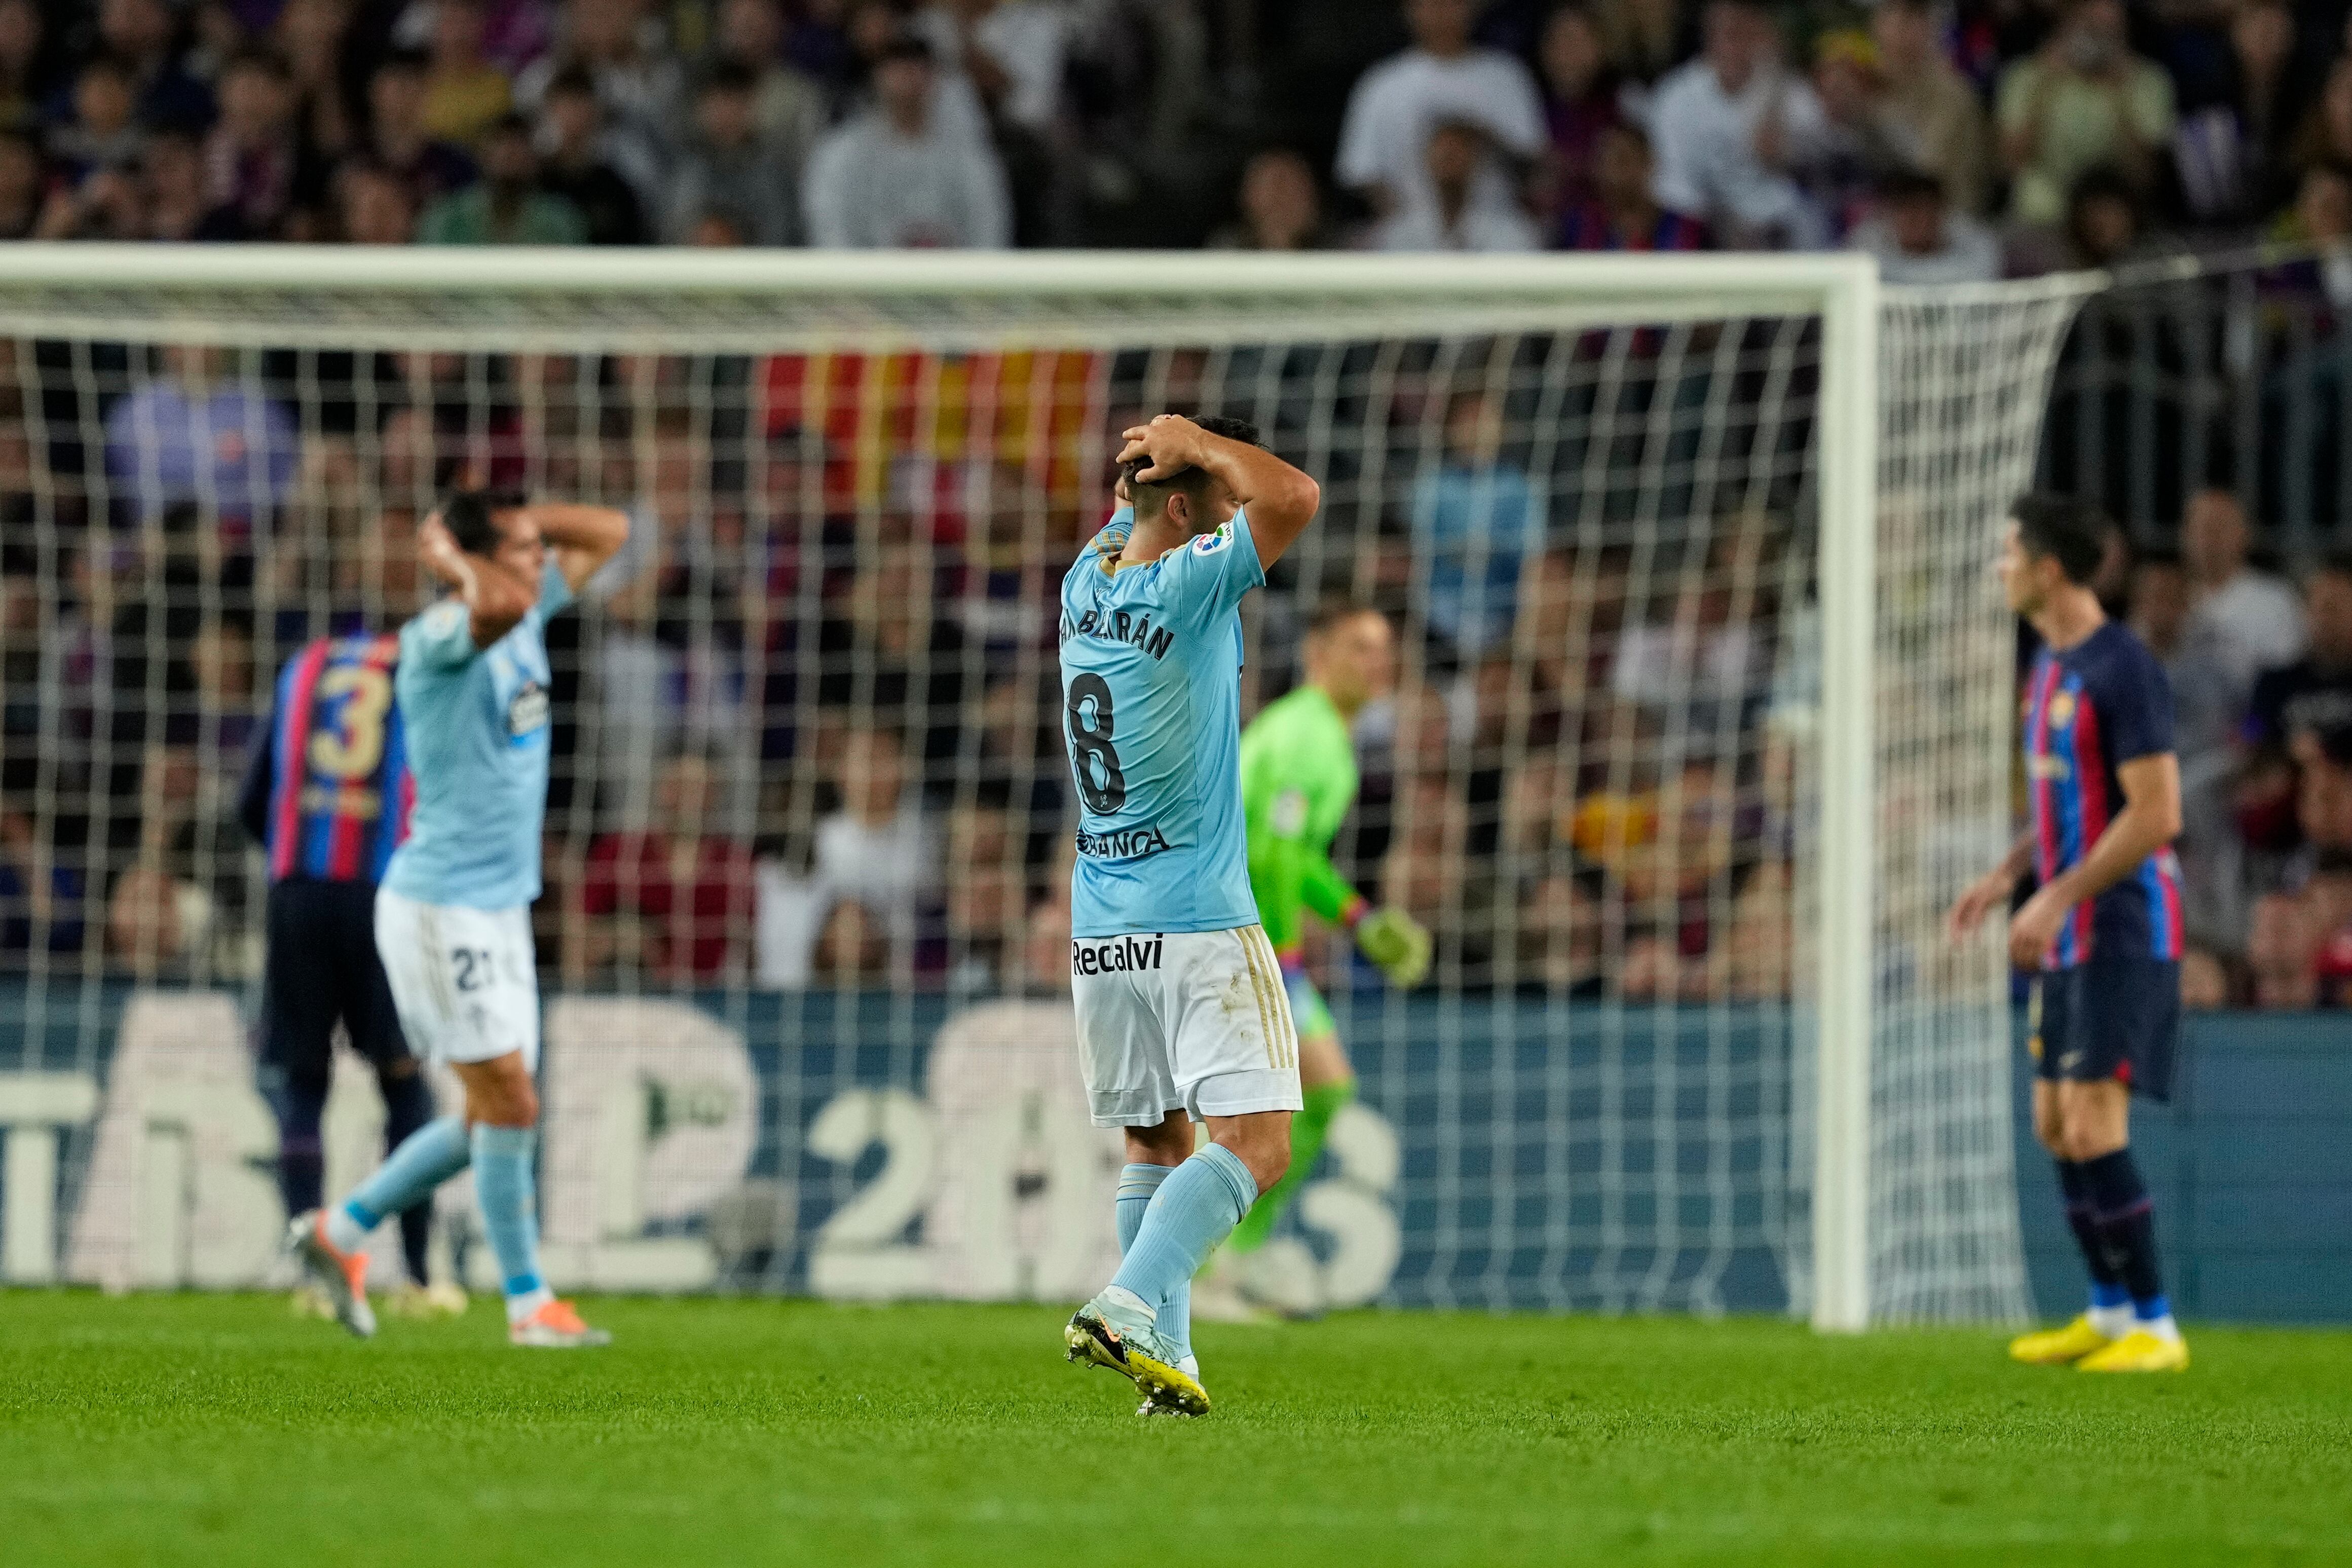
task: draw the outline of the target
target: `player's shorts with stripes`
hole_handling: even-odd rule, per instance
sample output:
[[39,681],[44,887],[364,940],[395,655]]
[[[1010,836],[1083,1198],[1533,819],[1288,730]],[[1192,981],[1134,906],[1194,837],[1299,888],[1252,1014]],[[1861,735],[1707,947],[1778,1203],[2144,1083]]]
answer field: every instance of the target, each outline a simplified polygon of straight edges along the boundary
[[1196,1119],[1301,1109],[1297,1044],[1278,963],[1262,928],[1253,925],[1225,931],[1183,933],[1141,933],[1072,941],[1072,979],[1082,1070],[1095,1125],[1155,1126],[1179,1108]]
[[482,1062],[520,1051],[527,1068],[535,1071],[540,1051],[540,1003],[528,906],[494,910],[424,903],[386,889],[378,889],[375,907],[375,939],[404,1033],[413,1051],[428,1059],[454,1063]]

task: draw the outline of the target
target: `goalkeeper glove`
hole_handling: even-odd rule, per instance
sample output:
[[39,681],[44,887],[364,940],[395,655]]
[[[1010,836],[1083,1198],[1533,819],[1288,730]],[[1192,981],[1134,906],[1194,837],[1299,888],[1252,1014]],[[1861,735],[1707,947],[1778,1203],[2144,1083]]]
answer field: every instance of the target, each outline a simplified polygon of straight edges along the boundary
[[1390,906],[1364,916],[1355,926],[1354,934],[1360,952],[1383,972],[1392,985],[1407,990],[1421,983],[1429,970],[1433,943],[1427,930],[1402,910]]

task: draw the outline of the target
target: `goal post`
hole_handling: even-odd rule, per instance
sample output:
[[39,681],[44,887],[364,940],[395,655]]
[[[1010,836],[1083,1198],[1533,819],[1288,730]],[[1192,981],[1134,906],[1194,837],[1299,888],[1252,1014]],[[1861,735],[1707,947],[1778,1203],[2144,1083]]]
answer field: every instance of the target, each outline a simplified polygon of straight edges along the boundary
[[[1754,1262],[1819,1329],[2016,1313],[2023,1301],[2010,1176],[2003,982],[1988,947],[1958,966],[1927,952],[1918,919],[1949,876],[1887,804],[1936,773],[1968,839],[2006,809],[1983,757],[1957,786],[1958,759],[2000,742],[2000,610],[1985,594],[1999,508],[2027,479],[2051,363],[2084,279],[1958,290],[1883,290],[1872,258],[1827,255],[1445,257],[70,246],[0,247],[0,338],[11,351],[47,593],[69,597],[64,561],[94,527],[140,529],[152,476],[108,446],[144,356],[174,345],[246,351],[233,374],[253,401],[284,405],[305,457],[250,527],[294,550],[293,510],[425,503],[434,465],[395,464],[388,410],[407,409],[432,455],[482,455],[528,479],[651,487],[671,427],[698,455],[646,572],[729,583],[635,628],[625,588],[591,603],[578,700],[601,706],[562,781],[583,855],[651,785],[631,753],[626,681],[657,664],[691,700],[732,702],[703,742],[739,773],[713,814],[740,843],[810,837],[816,813],[801,790],[845,722],[900,729],[956,842],[1040,888],[1057,867],[1042,806],[1005,832],[1003,800],[1047,799],[1052,763],[998,754],[990,700],[1050,667],[1051,649],[982,629],[1036,610],[1031,586],[974,608],[959,641],[896,654],[887,693],[864,661],[877,616],[852,578],[886,554],[931,584],[1031,572],[1103,498],[1113,416],[1157,400],[1248,413],[1328,485],[1334,521],[1286,562],[1255,681],[1278,688],[1313,597],[1359,590],[1392,595],[1415,624],[1484,607],[1494,630],[1415,648],[1413,683],[1462,755],[1393,783],[1373,879],[1425,873],[1432,912],[1482,934],[1449,949],[1427,1004],[1335,996],[1345,1030],[1363,1040],[1367,1104],[1402,1143],[1379,1192],[1403,1232],[1378,1300],[1720,1309],[1758,1300],[1724,1285]],[[836,972],[831,988],[900,998],[824,1014],[832,1046],[878,1031],[898,1091],[929,1040],[907,997],[962,994],[964,943],[1009,966],[1008,944],[959,934],[954,886],[908,917],[950,956]],[[824,1083],[761,1089],[780,1121],[758,1127],[690,1229],[791,1181],[803,1101],[854,1157],[851,1052]],[[587,944],[590,989],[710,1000],[737,1029],[800,1004],[747,952],[703,973]],[[100,1008],[66,995],[136,963],[89,936],[76,955],[24,959],[33,1021],[98,1063]],[[1533,497],[1525,550],[1443,539],[1443,510],[1507,468]],[[345,591],[328,560],[241,586],[240,626],[322,624]],[[761,564],[779,600],[755,649],[748,565],[714,559],[745,535],[814,534],[835,516],[852,557]],[[100,738],[39,776],[43,810],[87,819],[129,764]],[[1490,405],[1491,450],[1456,484],[1459,405]],[[116,884],[136,855],[82,824],[86,877]],[[896,1275],[796,1255],[764,1284]],[[224,837],[196,857],[205,877],[258,886],[258,870]],[[250,990],[252,973],[222,958],[170,971],[192,985]],[[1292,1253],[1328,1285],[1353,1267],[1320,1231]],[[1641,634],[1656,664],[1647,676],[1591,649]],[[1638,994],[1604,972],[1656,961],[1674,974]],[[1507,1028],[1554,1031],[1559,1048],[1510,1055]],[[1788,950],[1734,977],[1739,937]],[[1712,850],[1706,789],[1738,825]],[[1411,744],[1412,702],[1401,696],[1388,744]],[[1412,1106],[1454,1120],[1416,1142]],[[697,666],[727,634],[731,674]],[[174,702],[158,677],[123,704]],[[1318,958],[1343,991],[1350,971],[1338,949]],[[983,563],[992,507],[1009,546]],[[1514,1128],[1511,1093],[1549,1109]],[[566,366],[525,387],[520,362]]]

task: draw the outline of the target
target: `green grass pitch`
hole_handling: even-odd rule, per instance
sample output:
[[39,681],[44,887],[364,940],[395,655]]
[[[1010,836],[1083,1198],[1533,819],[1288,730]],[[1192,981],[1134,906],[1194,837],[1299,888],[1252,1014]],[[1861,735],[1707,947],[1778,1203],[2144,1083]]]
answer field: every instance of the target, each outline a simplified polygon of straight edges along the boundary
[[919,1306],[873,1310],[804,1302],[603,1300],[592,1308],[619,1342],[596,1354],[511,1352],[487,1301],[459,1322],[388,1325],[363,1346],[267,1297],[140,1297],[0,1291],[0,1560],[11,1564],[1154,1564],[1842,1563],[2231,1563],[2352,1562],[2352,1333],[2202,1330],[2188,1375],[2113,1379],[2011,1366],[1990,1332],[1894,1332],[1835,1341],[1780,1322],[1355,1313],[1312,1324],[1201,1331],[1215,1414],[1202,1422],[1137,1421],[1123,1381],[1061,1363],[1057,1313],[1042,1308]]

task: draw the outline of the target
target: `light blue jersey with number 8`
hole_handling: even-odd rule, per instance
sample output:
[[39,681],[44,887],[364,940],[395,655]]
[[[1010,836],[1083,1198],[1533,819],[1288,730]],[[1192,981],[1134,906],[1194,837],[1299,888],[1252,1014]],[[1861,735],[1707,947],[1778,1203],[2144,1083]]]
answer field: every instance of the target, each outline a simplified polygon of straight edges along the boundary
[[1255,923],[1239,771],[1239,675],[1244,657],[1238,602],[1265,579],[1245,515],[1149,563],[1118,566],[1134,519],[1123,507],[1085,548],[1064,579],[1059,632],[1065,733],[1081,810],[1071,913],[1074,938],[1223,931]]

